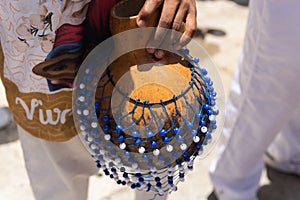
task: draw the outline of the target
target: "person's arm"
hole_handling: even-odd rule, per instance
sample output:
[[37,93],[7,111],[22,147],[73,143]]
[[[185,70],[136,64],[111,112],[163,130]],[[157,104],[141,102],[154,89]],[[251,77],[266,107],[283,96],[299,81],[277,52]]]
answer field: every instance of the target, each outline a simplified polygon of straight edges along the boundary
[[[148,21],[155,10],[162,6],[162,11],[160,19],[157,27],[170,28],[179,31],[181,27],[183,22],[185,22],[185,29],[183,35],[175,45],[175,49],[178,50],[182,47],[186,45],[193,36],[197,28],[197,22],[196,17],[197,13],[195,0],[146,0],[144,5],[138,15],[137,21],[138,27],[147,27]],[[161,58],[164,54],[163,51],[159,50],[152,49],[148,49],[148,52],[153,54],[154,53],[157,58]],[[163,38],[158,30],[154,37],[155,43],[162,44]]]

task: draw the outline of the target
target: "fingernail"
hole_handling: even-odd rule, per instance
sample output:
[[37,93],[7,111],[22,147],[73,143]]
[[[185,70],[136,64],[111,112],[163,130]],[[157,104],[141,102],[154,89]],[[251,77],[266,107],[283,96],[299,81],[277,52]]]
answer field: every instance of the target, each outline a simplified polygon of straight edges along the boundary
[[138,27],[145,27],[145,22],[142,20],[138,20],[137,23]]
[[157,50],[155,53],[155,57],[160,59],[163,58],[164,54],[165,53],[161,50]]
[[155,51],[155,49],[153,48],[146,48],[147,52],[151,54],[153,54]]

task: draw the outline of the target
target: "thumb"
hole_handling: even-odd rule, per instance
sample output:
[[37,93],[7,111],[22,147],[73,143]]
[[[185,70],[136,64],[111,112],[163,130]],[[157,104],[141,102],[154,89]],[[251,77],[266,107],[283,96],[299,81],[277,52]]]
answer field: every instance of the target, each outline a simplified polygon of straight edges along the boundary
[[149,24],[151,17],[160,6],[163,2],[163,0],[146,0],[143,6],[138,15],[136,24],[137,22],[138,27],[147,27]]

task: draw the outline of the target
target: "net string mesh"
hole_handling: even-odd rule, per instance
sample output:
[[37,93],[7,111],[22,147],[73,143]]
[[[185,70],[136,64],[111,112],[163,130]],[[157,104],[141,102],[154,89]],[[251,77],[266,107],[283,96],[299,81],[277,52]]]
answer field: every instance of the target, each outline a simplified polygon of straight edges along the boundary
[[[83,65],[76,80],[73,98],[73,112],[76,126],[80,137],[95,161],[98,168],[102,170],[104,174],[115,180],[117,184],[126,185],[134,189],[145,191],[154,191],[156,196],[177,190],[177,184],[185,180],[187,172],[193,169],[194,159],[203,153],[205,146],[209,146],[217,126],[216,118],[219,113],[219,109],[216,105],[218,100],[212,79],[208,75],[208,71],[200,63],[199,59],[191,56],[188,49],[184,48],[176,52],[179,62],[183,64],[184,69],[180,66],[178,71],[176,64],[165,65],[167,63],[148,63],[151,67],[144,63],[140,63],[121,72],[112,67],[114,59],[109,59],[111,54],[104,55],[98,53],[111,46],[108,42],[106,46],[96,49]],[[185,75],[181,74],[181,70],[185,70]],[[139,51],[138,47],[133,51]]]

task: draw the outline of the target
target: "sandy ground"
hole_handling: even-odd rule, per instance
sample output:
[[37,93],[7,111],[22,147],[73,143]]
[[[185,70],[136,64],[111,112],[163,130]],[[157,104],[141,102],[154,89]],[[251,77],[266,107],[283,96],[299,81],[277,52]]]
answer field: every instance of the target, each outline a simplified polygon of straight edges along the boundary
[[[210,34],[204,34],[204,39],[198,36],[196,40],[205,47],[211,57],[219,69],[223,82],[226,96],[227,94],[232,76],[235,69],[243,39],[247,19],[248,11],[247,7],[240,6],[230,1],[201,1],[197,3],[198,9],[198,26],[204,33],[208,30],[214,29],[216,33],[225,33],[224,37]],[[26,200],[34,200],[33,196],[26,173],[20,143],[14,126],[0,132],[0,200],[15,200],[19,199]],[[174,200],[184,199],[191,200],[202,200],[207,199],[213,188],[209,180],[208,173],[208,168],[216,152],[212,151],[209,155],[202,159],[197,159],[195,163],[195,169],[189,173],[184,183],[180,183],[178,191],[169,195],[168,200]],[[261,180],[262,187],[259,192],[260,198],[264,200],[273,199],[284,199],[293,200],[300,196],[299,188],[300,182],[299,177],[291,176],[279,173],[268,168],[268,178],[265,170]],[[92,176],[90,180],[90,187],[88,200],[115,200],[120,199],[129,200],[134,199],[134,194],[132,190],[126,187],[119,186],[107,177]],[[4,95],[0,96],[0,105],[7,105]],[[1,94],[5,94],[2,85],[0,89]]]

